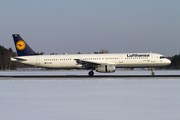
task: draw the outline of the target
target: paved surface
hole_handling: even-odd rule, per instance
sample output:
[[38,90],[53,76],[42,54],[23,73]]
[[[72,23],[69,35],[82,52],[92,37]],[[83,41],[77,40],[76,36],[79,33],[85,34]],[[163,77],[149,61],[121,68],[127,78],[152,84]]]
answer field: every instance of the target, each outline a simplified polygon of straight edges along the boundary
[[79,78],[77,77],[81,78],[85,77],[83,78],[96,78],[111,77],[180,77],[180,75],[153,75],[155,76],[149,75],[95,75],[92,77],[91,77],[87,75],[1,75],[0,78],[5,77],[20,78]]

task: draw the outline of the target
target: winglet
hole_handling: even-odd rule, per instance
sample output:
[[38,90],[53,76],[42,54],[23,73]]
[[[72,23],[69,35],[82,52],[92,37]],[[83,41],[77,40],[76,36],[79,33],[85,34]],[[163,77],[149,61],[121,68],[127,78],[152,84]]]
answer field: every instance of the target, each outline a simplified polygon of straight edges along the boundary
[[34,55],[38,55],[38,54],[34,52],[31,48],[32,47],[28,47],[30,46],[23,40],[19,34],[14,34],[12,35],[14,40],[15,46],[18,56],[27,56]]

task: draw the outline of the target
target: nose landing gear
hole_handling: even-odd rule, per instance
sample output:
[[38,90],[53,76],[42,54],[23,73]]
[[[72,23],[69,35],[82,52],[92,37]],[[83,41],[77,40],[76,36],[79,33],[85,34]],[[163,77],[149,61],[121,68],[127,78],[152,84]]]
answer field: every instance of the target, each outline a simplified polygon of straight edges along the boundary
[[155,68],[151,67],[151,75],[154,76],[155,74],[153,71],[154,69]]

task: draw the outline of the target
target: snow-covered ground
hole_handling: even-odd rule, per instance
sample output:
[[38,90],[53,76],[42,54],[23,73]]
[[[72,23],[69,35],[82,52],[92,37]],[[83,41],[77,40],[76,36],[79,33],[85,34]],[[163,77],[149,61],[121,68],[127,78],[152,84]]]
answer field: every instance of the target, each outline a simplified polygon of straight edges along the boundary
[[[0,76],[7,75],[88,75],[89,70],[69,70],[71,71],[66,70],[62,71],[64,70],[46,71],[33,71],[29,70],[31,71],[0,71]],[[143,70],[139,71],[133,70],[134,71],[119,70],[119,71],[117,70],[116,72],[112,73],[101,73],[94,71],[95,72],[94,75],[151,75],[151,70]],[[178,70],[169,70],[171,71],[165,70],[156,70],[154,71],[156,75],[179,75],[180,73],[180,71]]]
[[[0,78],[0,120],[121,120],[167,120],[180,120],[180,78],[51,78]],[[127,71],[126,75],[127,74],[132,74]],[[65,72],[66,75],[70,73]],[[12,72],[11,74],[17,74]],[[168,74],[172,74],[171,72]]]

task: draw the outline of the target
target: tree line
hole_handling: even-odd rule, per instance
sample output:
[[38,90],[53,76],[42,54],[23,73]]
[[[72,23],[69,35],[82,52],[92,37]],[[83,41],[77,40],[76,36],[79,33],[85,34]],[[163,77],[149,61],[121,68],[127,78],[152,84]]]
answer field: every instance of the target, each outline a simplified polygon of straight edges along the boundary
[[176,69],[176,70],[180,69],[180,54],[176,55],[173,56],[168,58],[171,60],[171,64],[167,66],[167,69]]
[[11,61],[11,57],[17,56],[16,55],[15,51],[14,53],[13,50],[10,48],[8,49],[3,46],[0,45],[0,70],[15,70],[16,68],[16,63],[15,63]]

